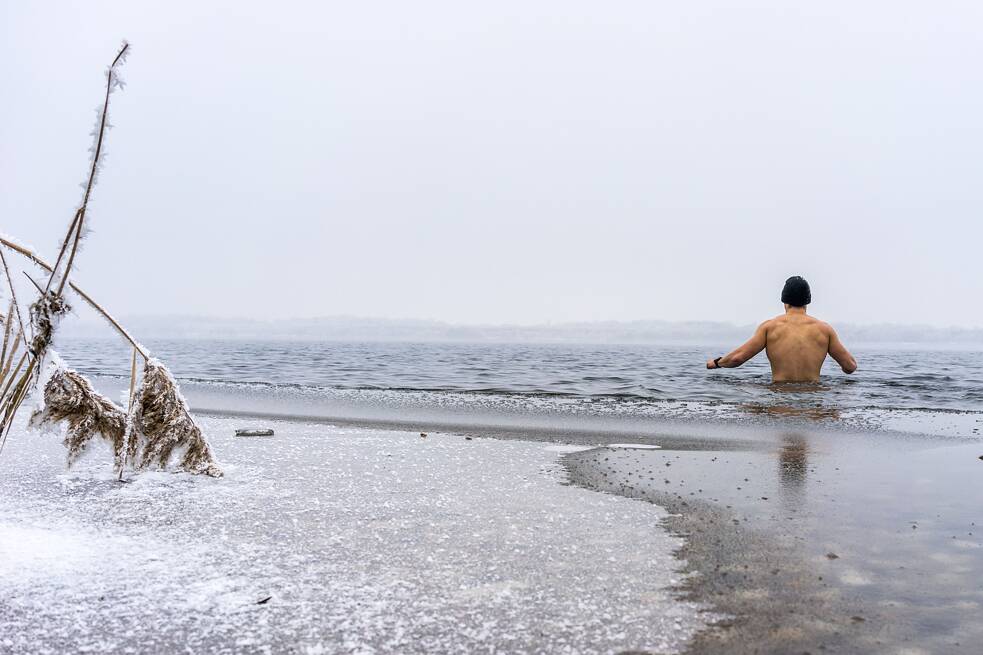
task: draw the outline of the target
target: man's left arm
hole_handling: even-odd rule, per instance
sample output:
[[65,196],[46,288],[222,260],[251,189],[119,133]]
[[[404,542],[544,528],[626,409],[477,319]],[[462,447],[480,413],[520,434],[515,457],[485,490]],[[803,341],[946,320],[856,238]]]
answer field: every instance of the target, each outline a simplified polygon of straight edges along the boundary
[[731,352],[716,359],[707,360],[707,369],[724,368],[731,368],[738,367],[758,354],[766,347],[767,341],[767,331],[768,321],[767,321],[758,326],[753,336],[746,342]]
[[857,363],[854,357],[847,349],[839,338],[835,330],[830,325],[829,330],[829,340],[828,353],[841,367],[844,373],[851,374],[857,370]]

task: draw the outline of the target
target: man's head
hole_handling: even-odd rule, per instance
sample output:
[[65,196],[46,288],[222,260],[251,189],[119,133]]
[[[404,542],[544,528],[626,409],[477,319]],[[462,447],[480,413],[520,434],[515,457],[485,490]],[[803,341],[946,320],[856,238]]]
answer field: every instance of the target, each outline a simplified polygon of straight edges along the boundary
[[811,291],[808,282],[803,278],[799,276],[794,276],[787,279],[782,292],[781,299],[784,304],[794,307],[804,307],[811,302]]

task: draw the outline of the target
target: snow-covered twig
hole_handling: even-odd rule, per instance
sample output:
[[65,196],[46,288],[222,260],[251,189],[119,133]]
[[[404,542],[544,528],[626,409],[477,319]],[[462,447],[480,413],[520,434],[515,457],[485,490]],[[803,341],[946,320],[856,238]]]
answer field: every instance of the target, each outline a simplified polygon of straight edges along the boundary
[[123,84],[119,78],[116,69],[117,65],[125,61],[130,45],[124,41],[119,51],[106,72],[107,79],[105,93],[101,111],[98,112],[96,126],[93,131],[94,143],[90,149],[91,155],[88,179],[85,185],[82,202],[76,212],[49,279],[46,290],[50,289],[54,280],[58,277],[58,268],[71,240],[71,247],[64,272],[60,277],[57,293],[61,295],[69,275],[80,243],[83,237],[88,203],[99,172],[105,134],[108,126],[108,111],[110,95],[118,87],[122,88]]
[[[68,287],[73,291],[87,304],[106,320],[126,341],[130,343],[145,360],[149,359],[150,355],[144,346],[137,342],[123,326],[105,309],[97,303],[75,283],[69,282]],[[0,237],[0,245],[27,258],[37,266],[46,271],[51,272],[54,268],[32,251],[5,237]]]

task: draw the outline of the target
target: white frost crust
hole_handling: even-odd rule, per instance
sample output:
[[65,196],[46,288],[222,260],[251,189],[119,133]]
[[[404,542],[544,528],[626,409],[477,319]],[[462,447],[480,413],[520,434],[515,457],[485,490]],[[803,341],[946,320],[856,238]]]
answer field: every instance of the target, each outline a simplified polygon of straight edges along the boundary
[[[544,444],[441,435],[335,428],[314,424],[276,423],[276,440],[235,440],[235,419],[202,419],[230,460],[223,480],[151,472],[121,486],[104,464],[82,461],[73,473],[61,474],[61,452],[54,442],[13,439],[4,454],[6,470],[0,484],[0,534],[0,651],[123,651],[153,643],[155,650],[209,652],[345,652],[349,653],[520,652],[578,653],[635,650],[678,653],[694,633],[716,618],[666,589],[682,580],[682,563],[672,555],[682,542],[659,526],[665,512],[654,505],[559,483],[548,473],[561,455],[544,450]],[[39,484],[56,476],[63,484]]]

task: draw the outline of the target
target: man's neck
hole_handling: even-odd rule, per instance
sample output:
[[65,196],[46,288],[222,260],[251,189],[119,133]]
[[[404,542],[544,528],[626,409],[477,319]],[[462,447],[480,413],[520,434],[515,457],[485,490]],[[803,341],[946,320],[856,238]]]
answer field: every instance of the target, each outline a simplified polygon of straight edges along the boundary
[[786,315],[807,315],[807,308],[803,307],[787,306],[786,309]]

